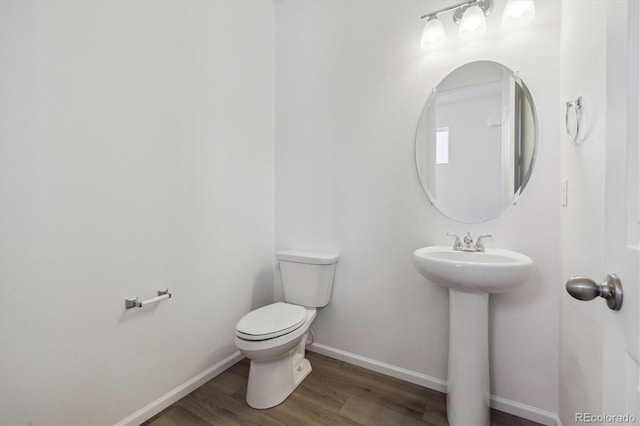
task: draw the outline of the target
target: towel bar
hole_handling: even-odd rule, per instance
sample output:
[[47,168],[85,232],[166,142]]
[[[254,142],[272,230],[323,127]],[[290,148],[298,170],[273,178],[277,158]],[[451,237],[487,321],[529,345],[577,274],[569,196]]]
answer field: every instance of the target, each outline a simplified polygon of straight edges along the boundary
[[[565,123],[566,131],[569,140],[576,143],[580,133],[582,101],[582,97],[580,96],[574,101],[566,103]],[[575,112],[575,130],[570,129],[569,120],[569,112],[572,108]]]
[[157,291],[157,296],[147,300],[143,301],[139,301],[138,297],[134,297],[125,299],[125,309],[137,308],[141,308],[150,304],[153,304],[172,297],[171,293],[170,293],[168,288],[164,288]]

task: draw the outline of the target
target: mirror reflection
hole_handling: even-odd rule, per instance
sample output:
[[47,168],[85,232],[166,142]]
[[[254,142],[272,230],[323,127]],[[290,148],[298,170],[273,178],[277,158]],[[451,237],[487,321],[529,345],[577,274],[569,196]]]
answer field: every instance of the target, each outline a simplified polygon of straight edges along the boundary
[[446,76],[432,92],[420,117],[416,137],[416,163],[422,185],[432,203],[444,214],[457,221],[465,223],[478,223],[494,218],[516,201],[529,180],[537,153],[537,118],[531,94],[521,79],[508,68],[498,63],[487,61],[478,61],[461,66]]

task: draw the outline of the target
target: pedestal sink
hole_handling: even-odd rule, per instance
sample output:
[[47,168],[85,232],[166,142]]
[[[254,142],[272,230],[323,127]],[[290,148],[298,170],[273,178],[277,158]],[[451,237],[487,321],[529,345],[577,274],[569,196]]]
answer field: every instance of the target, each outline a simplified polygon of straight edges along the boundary
[[510,291],[525,282],[533,266],[533,261],[527,256],[510,250],[489,248],[482,252],[462,251],[442,246],[434,246],[418,249],[412,254],[417,270],[426,278],[435,284],[449,289],[449,354],[447,396],[447,414],[450,425],[489,425],[490,401],[488,343],[488,298],[490,293],[500,293]]

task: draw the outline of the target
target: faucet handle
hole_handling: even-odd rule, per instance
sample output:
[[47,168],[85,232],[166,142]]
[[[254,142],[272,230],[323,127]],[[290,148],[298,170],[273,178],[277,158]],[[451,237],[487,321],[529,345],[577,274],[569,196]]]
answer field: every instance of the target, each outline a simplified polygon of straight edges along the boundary
[[475,246],[475,250],[478,251],[483,252],[484,250],[484,244],[482,243],[482,239],[485,238],[490,238],[493,236],[490,234],[485,234],[477,237],[477,238]]
[[452,249],[455,250],[461,250],[462,248],[462,243],[460,237],[450,232],[449,232],[445,235],[450,236],[455,238],[455,241]]

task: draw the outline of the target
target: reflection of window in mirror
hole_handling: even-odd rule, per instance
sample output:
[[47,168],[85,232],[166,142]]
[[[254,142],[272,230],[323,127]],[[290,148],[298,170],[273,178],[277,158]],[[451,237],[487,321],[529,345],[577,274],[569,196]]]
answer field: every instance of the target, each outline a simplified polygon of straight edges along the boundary
[[441,127],[436,129],[436,164],[449,164],[449,127]]

